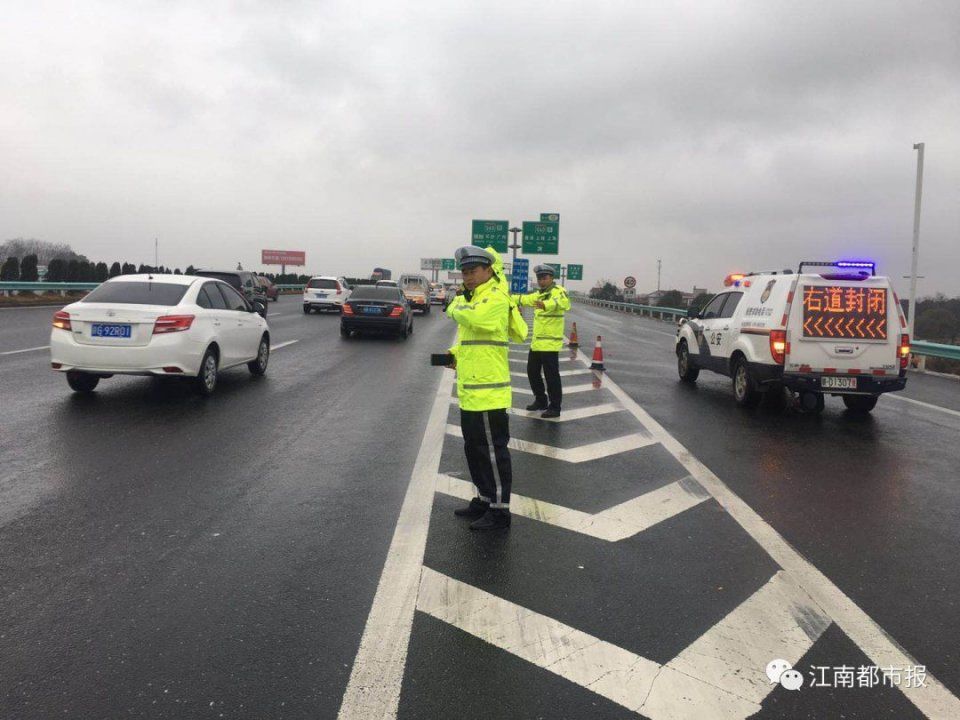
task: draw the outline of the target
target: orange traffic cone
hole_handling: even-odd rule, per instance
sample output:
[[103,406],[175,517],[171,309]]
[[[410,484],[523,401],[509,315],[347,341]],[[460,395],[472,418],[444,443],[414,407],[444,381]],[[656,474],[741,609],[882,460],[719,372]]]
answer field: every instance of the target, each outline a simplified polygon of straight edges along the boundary
[[570,342],[568,343],[568,347],[573,348],[577,348],[579,347],[577,326],[575,321],[572,325],[572,330],[570,336]]
[[603,361],[603,354],[601,337],[598,334],[593,354],[593,358],[591,366],[591,369],[596,370],[604,371],[605,369]]

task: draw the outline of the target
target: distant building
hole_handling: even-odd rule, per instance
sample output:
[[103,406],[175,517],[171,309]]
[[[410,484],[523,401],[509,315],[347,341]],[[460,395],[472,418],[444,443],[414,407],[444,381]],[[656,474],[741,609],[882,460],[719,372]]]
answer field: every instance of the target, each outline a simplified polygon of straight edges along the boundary
[[[655,306],[667,292],[666,290],[660,290],[658,291],[653,291],[645,295],[637,295],[637,301],[639,304]],[[682,307],[689,307],[692,301],[701,294],[709,292],[706,289],[694,287],[692,292],[685,292],[681,291],[682,301]]]

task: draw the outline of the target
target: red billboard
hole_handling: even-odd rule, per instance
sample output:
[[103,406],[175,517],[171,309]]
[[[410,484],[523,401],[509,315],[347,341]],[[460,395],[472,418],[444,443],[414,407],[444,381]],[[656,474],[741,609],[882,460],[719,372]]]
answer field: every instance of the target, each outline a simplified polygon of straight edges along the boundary
[[284,265],[301,266],[305,265],[305,251],[266,250],[262,250],[262,264],[267,265]]

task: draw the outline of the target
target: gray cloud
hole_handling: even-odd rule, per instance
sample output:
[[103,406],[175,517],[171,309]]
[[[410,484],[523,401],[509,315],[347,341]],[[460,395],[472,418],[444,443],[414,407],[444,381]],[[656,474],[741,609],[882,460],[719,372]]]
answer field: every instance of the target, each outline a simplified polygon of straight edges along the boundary
[[923,290],[960,293],[952,268],[959,263],[960,8],[953,2],[807,3],[450,3],[238,2],[118,5],[50,3],[14,8],[0,30],[0,91],[11,101],[0,115],[0,237],[32,236],[70,243],[91,257],[149,260],[155,236],[169,264],[257,263],[262,246],[307,249],[311,271],[365,273],[375,264],[409,269],[422,256],[447,255],[467,238],[470,218],[531,219],[543,210],[562,213],[561,260],[585,263],[587,280],[635,274],[644,288],[655,283],[655,257],[663,257],[665,285],[716,287],[727,271],[792,266],[805,257],[869,256],[897,279],[909,269],[916,140],[927,142],[922,246]]

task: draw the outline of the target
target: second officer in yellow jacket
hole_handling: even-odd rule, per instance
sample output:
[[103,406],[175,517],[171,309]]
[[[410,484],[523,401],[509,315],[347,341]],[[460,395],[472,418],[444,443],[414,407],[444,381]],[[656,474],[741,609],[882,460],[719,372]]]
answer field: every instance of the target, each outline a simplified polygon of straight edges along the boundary
[[565,289],[555,283],[555,270],[553,266],[544,264],[534,267],[539,290],[519,297],[521,306],[535,307],[532,345],[528,355],[527,370],[528,378],[535,397],[534,402],[526,408],[531,411],[544,410],[540,417],[547,418],[559,417],[561,411],[562,387],[559,371],[559,351],[563,348],[565,316],[571,305]]

